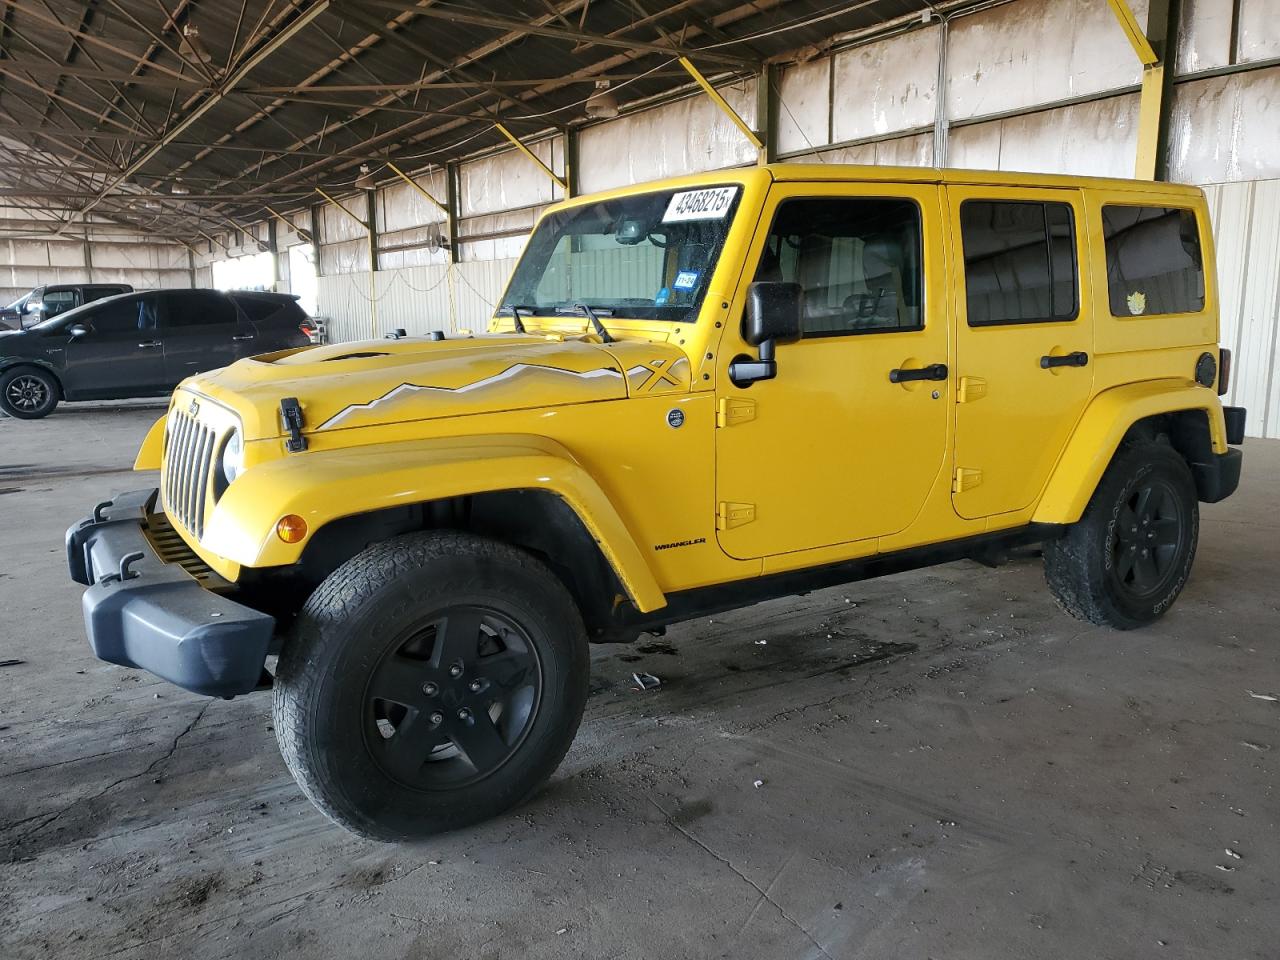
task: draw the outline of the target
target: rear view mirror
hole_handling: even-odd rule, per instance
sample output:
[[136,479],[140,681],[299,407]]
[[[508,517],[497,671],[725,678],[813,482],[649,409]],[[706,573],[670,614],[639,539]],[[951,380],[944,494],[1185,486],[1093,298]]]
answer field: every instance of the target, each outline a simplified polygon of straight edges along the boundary
[[761,346],[769,342],[784,343],[793,342],[802,336],[803,290],[800,284],[792,282],[761,282],[753,283],[749,286],[743,339],[755,346]]
[[83,324],[77,323],[68,327],[66,332],[70,337],[75,338],[83,337],[89,333],[89,328]]

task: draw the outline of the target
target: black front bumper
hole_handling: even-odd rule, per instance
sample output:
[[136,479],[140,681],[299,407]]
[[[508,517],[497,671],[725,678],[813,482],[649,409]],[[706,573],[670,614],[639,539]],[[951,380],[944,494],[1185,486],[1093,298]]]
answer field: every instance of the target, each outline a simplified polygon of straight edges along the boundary
[[275,625],[274,618],[206,589],[177,563],[166,563],[158,556],[145,531],[156,500],[156,489],[123,493],[95,508],[93,515],[69,529],[65,537],[71,579],[88,586],[82,600],[88,639],[96,655],[107,662],[143,669],[195,693],[229,698],[258,688]]

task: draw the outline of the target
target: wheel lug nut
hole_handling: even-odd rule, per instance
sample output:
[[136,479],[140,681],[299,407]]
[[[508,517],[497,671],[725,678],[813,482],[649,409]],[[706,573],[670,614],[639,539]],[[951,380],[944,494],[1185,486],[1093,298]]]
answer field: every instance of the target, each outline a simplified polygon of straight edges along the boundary
[[482,689],[483,683],[478,679],[476,679],[471,682],[469,686],[472,692],[478,692]]
[[466,707],[459,709],[457,716],[459,720],[466,721],[471,718],[471,711]]
[[444,718],[443,714],[437,711],[430,714],[429,721],[433,726],[437,726],[443,722]]
[[450,668],[449,671],[451,677],[456,678],[462,674],[463,668],[461,664],[454,663]]
[[438,685],[433,682],[425,682],[422,687],[422,692],[428,696],[435,696],[438,692]]

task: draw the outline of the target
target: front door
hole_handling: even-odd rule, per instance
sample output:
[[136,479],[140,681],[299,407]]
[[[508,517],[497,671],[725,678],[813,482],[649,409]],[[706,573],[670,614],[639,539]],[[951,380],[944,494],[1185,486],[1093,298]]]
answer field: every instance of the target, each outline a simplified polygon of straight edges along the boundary
[[1087,275],[1077,265],[1088,262],[1084,214],[1079,191],[954,187],[947,187],[953,239],[954,274],[959,278],[957,405],[953,505],[960,517],[979,518],[1015,512],[1031,506],[1044,486],[1091,393],[1093,371],[1091,298]]
[[172,290],[162,294],[165,306],[162,319],[164,332],[166,373],[169,383],[175,385],[189,376],[228,365],[247,353],[239,348],[252,340],[254,332],[251,326],[240,317],[238,310],[230,297],[213,290]]
[[[883,536],[905,530],[920,511],[946,456],[950,362],[939,187],[919,184],[846,184],[820,189],[794,182],[773,187],[747,263],[755,265],[748,279],[800,283],[805,297],[802,340],[776,348],[777,378],[735,388],[722,368],[717,437],[718,539],[731,557],[755,558]],[[754,352],[734,329],[725,335],[721,363]],[[748,284],[741,283],[730,316],[742,317]]]
[[63,330],[67,337],[64,353],[65,368],[62,379],[66,389],[78,399],[119,398],[153,394],[163,389],[164,379],[163,350],[157,327],[154,294],[141,294],[108,301],[77,314],[71,325],[82,325],[86,330],[81,336],[72,337]]

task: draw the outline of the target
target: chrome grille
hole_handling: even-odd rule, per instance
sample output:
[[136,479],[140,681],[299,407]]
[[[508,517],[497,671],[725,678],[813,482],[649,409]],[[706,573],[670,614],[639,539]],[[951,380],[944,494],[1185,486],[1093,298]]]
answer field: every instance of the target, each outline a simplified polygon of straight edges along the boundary
[[171,518],[199,539],[203,534],[206,504],[210,491],[210,476],[218,439],[217,432],[175,404],[170,413],[167,426],[164,459],[163,488],[165,510]]

